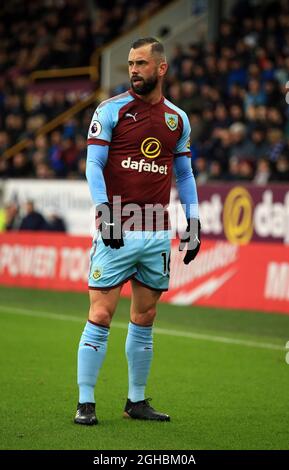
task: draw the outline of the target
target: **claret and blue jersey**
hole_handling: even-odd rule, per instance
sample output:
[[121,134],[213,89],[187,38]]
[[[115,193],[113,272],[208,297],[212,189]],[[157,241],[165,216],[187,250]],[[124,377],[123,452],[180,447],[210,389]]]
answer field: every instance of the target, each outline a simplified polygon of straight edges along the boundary
[[109,202],[115,194],[122,197],[122,204],[134,203],[142,207],[146,204],[162,204],[164,208],[169,202],[174,158],[181,156],[190,156],[190,125],[186,114],[163,97],[157,104],[152,105],[145,102],[131,90],[101,103],[94,113],[88,133],[88,145],[93,145],[109,146],[108,157],[103,172]]

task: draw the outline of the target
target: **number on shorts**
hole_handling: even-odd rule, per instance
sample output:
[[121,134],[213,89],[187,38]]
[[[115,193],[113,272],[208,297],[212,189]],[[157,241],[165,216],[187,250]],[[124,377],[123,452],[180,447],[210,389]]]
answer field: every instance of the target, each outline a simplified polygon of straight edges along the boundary
[[162,252],[161,255],[163,258],[163,271],[164,275],[169,274],[170,272],[170,252],[168,255],[167,252]]

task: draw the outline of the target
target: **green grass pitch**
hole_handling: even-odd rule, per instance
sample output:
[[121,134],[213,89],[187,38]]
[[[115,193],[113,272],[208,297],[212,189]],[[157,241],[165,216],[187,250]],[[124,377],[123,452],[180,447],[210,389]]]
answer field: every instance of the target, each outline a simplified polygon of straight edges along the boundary
[[121,300],[112,325],[107,355],[96,390],[97,415],[101,424],[93,427],[78,426],[73,424],[78,395],[76,383],[76,360],[79,338],[87,317],[88,298],[86,294],[53,292],[0,287],[0,352],[1,408],[0,449],[80,449],[101,450],[118,449],[150,450],[245,449],[289,449],[288,416],[289,366],[285,360],[285,345],[289,338],[289,316],[284,315],[190,307],[182,307],[160,304],[154,339],[154,359],[147,389],[147,396],[151,396],[154,407],[171,415],[171,423],[152,423],[122,419],[122,413],[127,394],[127,369],[124,351],[129,308],[129,299]]

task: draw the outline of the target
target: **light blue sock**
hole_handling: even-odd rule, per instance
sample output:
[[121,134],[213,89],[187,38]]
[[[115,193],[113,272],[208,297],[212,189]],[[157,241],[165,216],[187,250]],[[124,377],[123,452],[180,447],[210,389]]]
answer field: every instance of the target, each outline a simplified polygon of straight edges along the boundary
[[152,327],[145,327],[139,326],[130,322],[129,324],[126,342],[126,354],[128,363],[129,385],[128,398],[133,402],[141,401],[145,399],[145,389],[153,355],[153,346]]
[[106,354],[108,337],[109,333],[109,328],[98,326],[88,321],[87,322],[80,340],[78,352],[78,369],[77,380],[79,388],[79,403],[87,403],[85,402],[95,403],[94,390],[99,372]]

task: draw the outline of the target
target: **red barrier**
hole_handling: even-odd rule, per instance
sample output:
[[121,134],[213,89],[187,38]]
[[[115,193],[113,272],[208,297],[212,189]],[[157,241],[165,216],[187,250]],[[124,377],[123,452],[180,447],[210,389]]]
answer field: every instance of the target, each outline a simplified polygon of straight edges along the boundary
[[[275,243],[251,243],[247,245],[234,245],[227,242],[209,240],[203,241],[201,250],[195,261],[186,267],[182,261],[184,254],[178,251],[178,240],[172,240],[171,272],[170,290],[162,295],[162,301],[178,304],[197,304],[207,306],[252,309],[264,311],[274,311],[289,314],[289,246]],[[0,284],[64,290],[86,291],[87,277],[91,240],[87,237],[76,237],[61,235],[10,232],[12,233],[0,234]],[[128,282],[122,289],[122,295],[130,295],[130,286]]]
[[89,262],[89,254],[91,243],[90,237],[77,237],[60,234],[42,233],[37,234],[30,232],[23,233],[12,232],[4,234],[0,234],[0,283],[6,285],[11,285],[62,290],[73,290],[82,291],[86,290],[86,285]]

